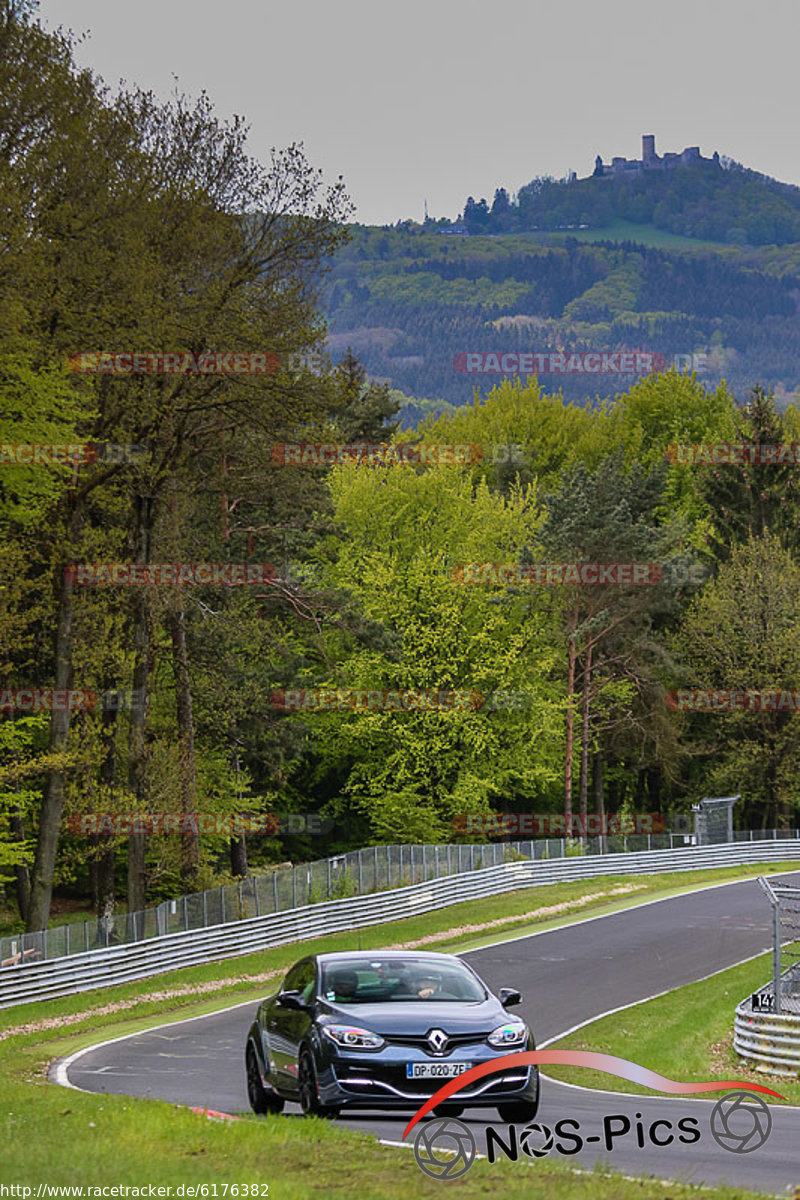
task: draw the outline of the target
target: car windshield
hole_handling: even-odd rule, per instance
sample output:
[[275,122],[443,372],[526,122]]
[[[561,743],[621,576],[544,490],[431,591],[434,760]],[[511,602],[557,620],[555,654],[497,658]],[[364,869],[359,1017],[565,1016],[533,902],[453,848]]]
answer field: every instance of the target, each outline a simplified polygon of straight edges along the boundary
[[355,1004],[425,1001],[480,1002],[486,998],[486,992],[475,976],[459,962],[428,962],[410,959],[353,959],[323,963],[321,996],[334,1003]]

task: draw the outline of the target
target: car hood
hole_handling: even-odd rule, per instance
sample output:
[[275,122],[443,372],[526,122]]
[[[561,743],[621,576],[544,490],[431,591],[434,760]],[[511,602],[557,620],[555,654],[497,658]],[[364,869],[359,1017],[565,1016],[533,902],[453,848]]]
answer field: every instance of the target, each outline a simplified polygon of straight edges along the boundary
[[406,1001],[349,1005],[327,1002],[320,1003],[320,1015],[330,1019],[364,1027],[381,1034],[425,1035],[433,1028],[440,1028],[448,1033],[489,1031],[513,1018],[493,996],[484,1001],[465,1003],[449,1001]]

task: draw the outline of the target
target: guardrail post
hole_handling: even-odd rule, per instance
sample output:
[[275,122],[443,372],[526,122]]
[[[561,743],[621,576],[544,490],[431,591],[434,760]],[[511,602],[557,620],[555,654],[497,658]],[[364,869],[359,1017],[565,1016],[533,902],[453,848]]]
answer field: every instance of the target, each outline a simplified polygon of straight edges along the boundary
[[254,895],[255,905],[255,915],[260,917],[260,901],[258,889],[259,876],[255,875],[253,878]]
[[470,870],[474,870],[474,853],[475,847],[473,842],[470,846]]
[[69,955],[70,951],[70,945],[69,924],[66,924],[65,929],[65,956]]
[[439,847],[437,843],[434,847],[435,854],[434,873],[434,877],[438,879],[439,877]]
[[327,863],[327,898],[330,899],[331,897],[331,861],[329,856],[326,861]]
[[391,847],[388,843],[386,847],[387,869],[387,883],[390,889],[392,885],[391,868]]
[[239,919],[243,919],[244,904],[243,897],[243,883],[241,878],[238,883],[239,914]]
[[273,872],[273,887],[274,909],[276,913],[279,911],[278,906],[278,897],[277,876],[277,872],[275,869]]
[[225,891],[224,884],[220,888],[221,917],[221,923],[225,924],[226,920]]
[[[363,894],[363,875],[362,852],[361,848],[358,849],[358,888],[359,894]],[[412,848],[412,871],[413,869],[413,846]]]
[[399,863],[398,886],[401,886],[403,877],[403,845],[401,842],[399,845]]
[[207,890],[203,890],[203,923],[204,927],[208,927],[208,919],[207,896]]
[[188,934],[189,930],[189,903],[185,895],[183,898],[183,928]]
[[85,950],[87,951],[89,950],[88,921],[84,921],[84,934]]
[[377,844],[374,847],[374,886],[377,891],[379,884],[378,855],[378,849]]

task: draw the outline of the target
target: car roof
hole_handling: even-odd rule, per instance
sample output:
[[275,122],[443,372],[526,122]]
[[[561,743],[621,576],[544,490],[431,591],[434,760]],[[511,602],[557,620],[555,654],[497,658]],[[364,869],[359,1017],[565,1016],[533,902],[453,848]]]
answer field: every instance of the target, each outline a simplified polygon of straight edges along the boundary
[[373,961],[385,961],[391,959],[396,959],[406,961],[430,962],[430,964],[452,962],[457,959],[460,965],[466,965],[455,955],[436,952],[427,952],[375,949],[377,950],[361,950],[346,952],[329,952],[316,955],[319,962],[329,965],[339,962],[358,960],[366,962]]

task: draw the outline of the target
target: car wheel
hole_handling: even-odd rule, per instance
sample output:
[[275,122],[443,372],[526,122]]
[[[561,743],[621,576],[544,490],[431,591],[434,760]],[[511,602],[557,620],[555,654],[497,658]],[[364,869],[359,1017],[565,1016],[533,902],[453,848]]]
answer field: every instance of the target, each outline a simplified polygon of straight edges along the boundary
[[284,1100],[267,1092],[261,1081],[256,1054],[252,1043],[248,1043],[246,1054],[246,1067],[248,1096],[251,1107],[256,1114],[263,1115],[269,1113],[280,1113],[284,1106]]
[[538,1095],[535,1101],[515,1101],[497,1105],[497,1110],[501,1120],[507,1124],[520,1124],[532,1121],[537,1115],[539,1104]]
[[309,1051],[304,1051],[301,1055],[298,1067],[298,1082],[300,1102],[304,1115],[308,1116],[331,1117],[337,1116],[340,1110],[337,1106],[325,1105],[320,1102],[318,1092],[318,1083],[315,1068]]
[[458,1118],[464,1113],[464,1105],[451,1105],[443,1104],[435,1107],[434,1111],[437,1116]]

